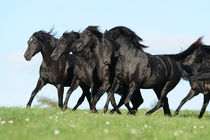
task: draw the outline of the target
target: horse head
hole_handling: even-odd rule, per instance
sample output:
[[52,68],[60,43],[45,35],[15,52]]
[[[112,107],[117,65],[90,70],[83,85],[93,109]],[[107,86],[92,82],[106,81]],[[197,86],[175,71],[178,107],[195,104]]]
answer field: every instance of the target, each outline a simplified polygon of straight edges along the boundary
[[51,55],[52,59],[55,61],[56,61],[64,54],[69,54],[72,49],[72,45],[78,38],[79,40],[79,33],[73,31],[69,33],[64,33],[60,39],[59,38],[57,46]]
[[89,26],[81,33],[80,38],[81,39],[79,39],[74,43],[72,51],[75,52],[79,52],[85,49],[86,48],[92,49],[91,50],[91,51],[98,45],[98,41],[101,40],[102,36],[102,34],[100,31],[99,33],[98,26]]
[[[43,31],[40,31],[36,32],[30,37],[28,41],[28,45],[27,49],[24,54],[25,59],[28,61],[30,61],[32,57],[41,51],[44,50],[43,47],[52,47],[53,49],[56,45],[56,41],[55,38],[51,35],[49,34],[52,32],[48,33]],[[47,49],[50,50],[49,48]]]

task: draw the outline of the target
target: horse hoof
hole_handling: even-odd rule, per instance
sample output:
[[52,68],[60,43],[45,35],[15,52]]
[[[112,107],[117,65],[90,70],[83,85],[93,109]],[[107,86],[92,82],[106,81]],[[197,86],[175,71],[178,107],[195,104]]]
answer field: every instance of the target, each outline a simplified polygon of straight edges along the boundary
[[107,110],[104,110],[103,113],[106,114],[107,112]]
[[97,113],[99,112],[95,109],[91,110],[91,113]]
[[72,111],[76,111],[75,107],[74,109],[73,107]]
[[62,111],[65,111],[67,108],[67,106],[63,106]]
[[110,114],[114,114],[115,110],[113,108],[110,112]]
[[136,111],[134,110],[129,111],[127,114],[130,115],[136,115]]
[[30,105],[28,105],[27,104],[26,109],[29,109],[30,107]]
[[201,117],[199,114],[198,119],[202,119],[202,115]]
[[63,104],[61,107],[59,104],[59,108],[62,109],[63,109]]
[[164,116],[168,117],[172,117],[172,115],[170,114],[164,114]]
[[173,116],[177,116],[179,112],[177,111],[175,111]]
[[149,112],[148,112],[144,115],[148,115],[148,116],[152,114]]
[[116,110],[117,114],[121,115],[122,113],[118,110]]

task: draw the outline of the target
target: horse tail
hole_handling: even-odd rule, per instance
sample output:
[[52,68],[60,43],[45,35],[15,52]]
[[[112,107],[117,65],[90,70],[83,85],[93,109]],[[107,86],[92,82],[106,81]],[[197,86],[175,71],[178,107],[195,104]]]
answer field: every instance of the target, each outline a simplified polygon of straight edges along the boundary
[[185,80],[191,80],[191,77],[193,77],[193,67],[191,66],[184,65],[180,64],[179,67],[179,68],[181,72],[182,78]]
[[180,68],[181,66],[182,78],[185,80],[193,81],[206,80],[210,80],[210,70],[208,70],[209,66],[208,68],[207,66],[202,69],[204,70],[199,71],[199,72],[194,69],[198,69],[196,68],[198,67],[194,66],[181,65]]
[[205,80],[210,80],[210,72],[205,72],[207,73],[200,73],[197,75],[192,76],[190,80],[193,81],[197,81],[202,80],[207,81]]

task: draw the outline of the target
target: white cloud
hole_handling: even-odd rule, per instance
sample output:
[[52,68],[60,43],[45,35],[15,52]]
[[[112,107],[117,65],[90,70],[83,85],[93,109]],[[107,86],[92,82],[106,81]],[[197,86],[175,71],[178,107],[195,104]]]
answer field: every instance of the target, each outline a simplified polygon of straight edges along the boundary
[[144,40],[146,41],[142,42],[150,47],[147,49],[145,49],[146,52],[154,54],[158,54],[173,53],[178,53],[187,48],[195,41],[199,38],[198,37],[196,38],[192,36],[169,36],[158,35],[154,36],[145,36]]
[[31,61],[26,61],[24,57],[24,53],[22,52],[18,52],[14,53],[8,54],[4,56],[4,59],[6,59],[6,62],[9,67],[16,70],[22,70],[26,68],[31,68],[36,67],[36,66],[41,64],[42,59],[40,54],[37,55],[33,57]]

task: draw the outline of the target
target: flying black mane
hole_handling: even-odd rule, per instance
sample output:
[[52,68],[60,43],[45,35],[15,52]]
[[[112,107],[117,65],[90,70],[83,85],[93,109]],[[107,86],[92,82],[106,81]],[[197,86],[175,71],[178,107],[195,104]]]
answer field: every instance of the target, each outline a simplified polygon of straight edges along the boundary
[[80,37],[80,33],[79,32],[71,31],[72,32],[67,32],[63,33],[63,35],[64,37],[74,41]]
[[52,30],[48,32],[41,30],[39,31],[34,33],[33,36],[34,36],[41,40],[47,40],[51,38],[52,36],[54,39],[54,35],[52,34]]
[[170,55],[166,55],[169,56],[175,59],[175,60],[179,60],[184,58],[190,54],[198,47],[201,45],[202,45],[202,37],[198,38],[198,40],[192,44],[189,48],[182,52],[178,54]]
[[133,43],[135,47],[139,49],[146,48],[148,47],[139,43],[141,41],[143,41],[140,37],[135,34],[135,32],[134,32],[128,28],[123,26],[118,26],[111,29],[112,30],[107,31],[104,33],[104,37],[108,39],[109,40],[113,41],[119,37],[121,35],[125,36],[125,37]]
[[102,38],[103,34],[99,31],[98,26],[89,26],[84,30],[88,30],[95,35],[100,39]]

